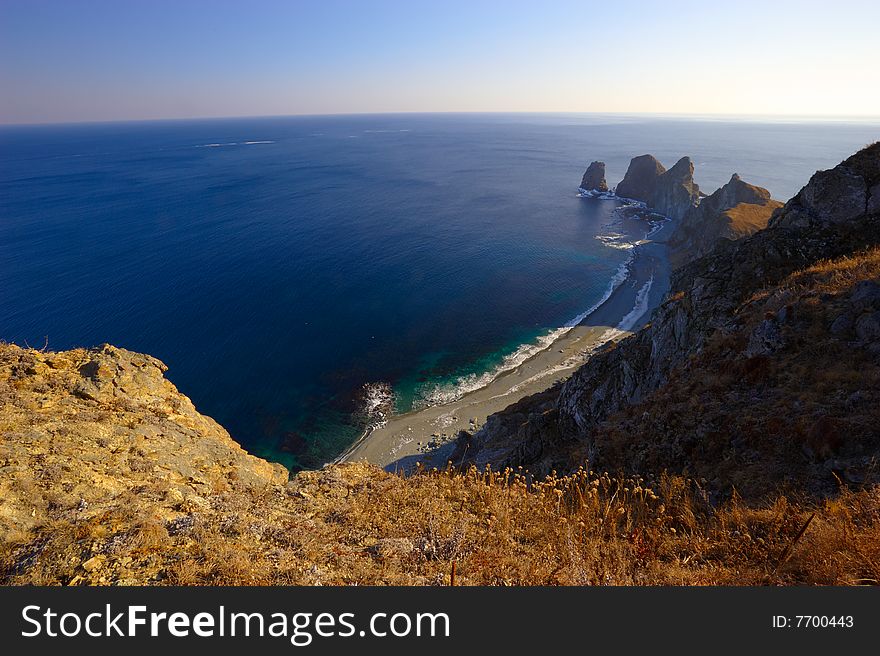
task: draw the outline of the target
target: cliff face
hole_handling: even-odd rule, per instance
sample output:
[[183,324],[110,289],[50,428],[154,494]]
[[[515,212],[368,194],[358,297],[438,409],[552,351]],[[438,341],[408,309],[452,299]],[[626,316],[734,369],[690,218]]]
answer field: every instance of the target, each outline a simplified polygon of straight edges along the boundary
[[522,465],[539,472],[568,469],[586,457],[594,467],[648,472],[666,469],[705,476],[720,491],[735,485],[742,494],[761,495],[788,478],[817,493],[833,485],[838,471],[855,481],[868,477],[870,458],[880,456],[880,376],[877,363],[880,356],[880,220],[877,193],[880,182],[880,144],[872,145],[829,171],[820,172],[773,217],[768,228],[738,242],[721,241],[712,252],[675,272],[670,293],[645,329],[595,355],[558,390],[558,400],[548,410],[546,397],[531,405],[526,399],[509,416],[492,419],[458,451],[468,461],[490,460],[495,466]]
[[[247,454],[218,423],[196,411],[189,399],[164,378],[165,365],[155,358],[108,346],[49,354],[0,343],[0,461],[5,463],[0,482],[0,542],[47,520],[52,503],[61,504],[65,499],[93,510],[135,486],[162,480],[169,503],[197,509],[205,504],[204,496],[220,484],[252,491],[287,482],[287,469]],[[21,481],[51,480],[64,478],[64,487],[55,491],[53,500],[42,503],[40,494],[29,494],[21,488]]]
[[701,201],[698,206],[690,208],[681,219],[669,241],[673,263],[677,266],[707,254],[721,238],[735,240],[752,234],[766,227],[774,210],[782,206],[781,202],[773,200],[767,190],[745,182],[735,173],[729,182]]
[[659,177],[653,194],[647,205],[658,212],[676,220],[680,219],[700,200],[700,191],[693,178],[694,166],[689,157],[682,157],[674,166]]
[[587,191],[607,192],[608,188],[605,177],[605,162],[593,161],[587,168],[581,181],[580,188]]
[[673,219],[679,219],[700,200],[699,186],[693,180],[694,167],[689,157],[682,157],[668,172],[657,159],[650,155],[643,155],[632,159],[630,165],[624,178],[616,188],[616,194],[621,197],[635,199],[646,203],[648,207]]

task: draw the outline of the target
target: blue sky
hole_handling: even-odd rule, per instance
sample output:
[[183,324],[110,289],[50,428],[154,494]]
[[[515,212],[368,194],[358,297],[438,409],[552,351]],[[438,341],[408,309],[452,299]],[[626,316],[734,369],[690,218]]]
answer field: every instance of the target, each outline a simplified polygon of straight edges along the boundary
[[880,3],[850,0],[826,1],[651,2],[533,1],[314,1],[136,0],[92,1],[0,0],[0,123],[15,123],[219,116],[405,111],[532,111],[853,116],[880,115],[880,48],[876,31],[880,22]]

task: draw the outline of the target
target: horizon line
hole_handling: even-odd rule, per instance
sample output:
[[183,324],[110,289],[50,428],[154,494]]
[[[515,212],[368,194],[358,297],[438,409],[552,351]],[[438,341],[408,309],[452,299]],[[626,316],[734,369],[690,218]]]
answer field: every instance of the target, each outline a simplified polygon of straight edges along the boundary
[[746,122],[757,122],[757,120],[811,122],[880,122],[880,114],[859,114],[825,115],[772,113],[768,114],[749,113],[735,114],[706,112],[702,113],[598,111],[562,111],[492,110],[448,110],[446,111],[398,111],[302,113],[278,114],[253,114],[210,116],[200,116],[104,119],[94,120],[22,122],[23,121],[0,122],[0,128],[53,126],[100,125],[135,123],[145,123],[251,119],[377,116],[486,115],[509,115],[604,116],[658,118],[679,118],[713,120],[740,120]]

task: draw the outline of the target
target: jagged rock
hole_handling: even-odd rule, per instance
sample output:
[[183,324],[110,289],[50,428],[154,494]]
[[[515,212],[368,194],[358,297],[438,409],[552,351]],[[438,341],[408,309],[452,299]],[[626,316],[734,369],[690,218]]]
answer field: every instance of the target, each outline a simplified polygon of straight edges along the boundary
[[[158,481],[169,486],[168,504],[180,503],[181,497],[193,500],[223,484],[251,493],[288,482],[288,471],[282,466],[251,456],[212,419],[199,413],[192,404],[164,375],[168,367],[155,358],[108,345],[49,354],[0,342],[0,462],[21,463],[32,477],[48,477],[63,471],[65,484],[79,493],[78,506],[97,512],[102,502],[124,490]],[[7,476],[0,478],[1,516],[0,541],[17,530],[24,530],[46,519],[21,495],[12,493]]]
[[847,314],[841,314],[832,323],[829,329],[832,334],[839,336],[846,335],[853,327],[854,322],[852,317]]
[[[491,415],[484,426],[475,434],[460,430],[450,459],[454,462],[467,462],[480,466],[518,461],[536,461],[545,456],[552,457],[555,444],[551,435],[556,425],[556,406],[560,389],[558,385],[536,394],[525,398],[507,408],[504,412]],[[507,437],[516,433],[515,445]],[[499,440],[494,440],[492,436],[500,436]]]
[[873,154],[876,150],[877,143],[857,153],[835,168],[817,172],[800,192],[785,204],[784,209],[772,218],[770,224],[774,226],[805,227],[848,222],[865,214],[877,211],[878,195],[875,190],[880,185],[877,181],[880,176],[880,165]]
[[766,189],[746,183],[737,174],[733,174],[730,181],[709,196],[701,200],[698,205],[687,210],[669,240],[673,264],[678,265],[706,254],[713,248],[718,239],[736,240],[766,227],[774,210],[782,206],[781,202],[773,200]]
[[699,186],[693,180],[694,167],[689,157],[682,157],[668,172],[658,160],[651,155],[643,155],[632,159],[626,174],[616,189],[617,196],[643,201],[650,208],[673,219],[679,219],[700,200]]
[[684,156],[673,167],[660,175],[655,186],[653,193],[647,202],[649,207],[662,214],[676,220],[680,219],[699,202],[700,196],[699,186],[693,180],[694,166],[689,157]]
[[774,320],[766,319],[760,323],[750,336],[749,342],[746,351],[747,356],[752,357],[759,355],[764,355],[773,353],[784,346],[784,340],[779,326]]
[[865,280],[858,283],[850,299],[850,303],[854,306],[858,308],[876,307],[880,306],[880,284],[873,280]]
[[880,340],[880,312],[873,312],[875,313],[865,314],[859,317],[855,323],[855,331],[860,340],[867,341],[875,341]]
[[580,188],[586,191],[592,191],[605,192],[609,190],[605,179],[605,163],[600,161],[593,161],[586,170],[581,181]]

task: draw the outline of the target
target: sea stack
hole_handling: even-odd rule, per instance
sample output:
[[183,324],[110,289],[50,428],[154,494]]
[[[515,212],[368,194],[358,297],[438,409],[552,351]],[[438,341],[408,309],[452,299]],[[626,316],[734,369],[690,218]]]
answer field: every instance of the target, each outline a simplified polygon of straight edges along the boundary
[[700,202],[699,186],[693,180],[694,166],[690,158],[686,156],[680,159],[673,167],[659,176],[652,196],[648,202],[648,206],[658,212],[676,220],[680,219],[690,210]]
[[624,178],[617,187],[616,192],[618,196],[641,201],[654,211],[674,219],[681,219],[685,213],[699,202],[700,195],[699,188],[693,178],[694,166],[689,157],[683,157],[668,171],[654,156],[646,154],[633,158]]
[[621,197],[637,200],[647,203],[651,198],[656,187],[658,178],[667,170],[653,155],[645,154],[632,159],[623,180],[617,185],[616,194]]
[[688,210],[670,238],[673,264],[677,266],[708,253],[719,239],[735,240],[752,234],[766,227],[775,209],[781,207],[782,203],[772,199],[769,190],[744,182],[737,174],[733,174],[729,182],[701,201],[699,205]]
[[583,176],[580,186],[582,190],[590,192],[607,192],[608,188],[605,177],[605,163],[600,161],[593,161],[586,170]]

